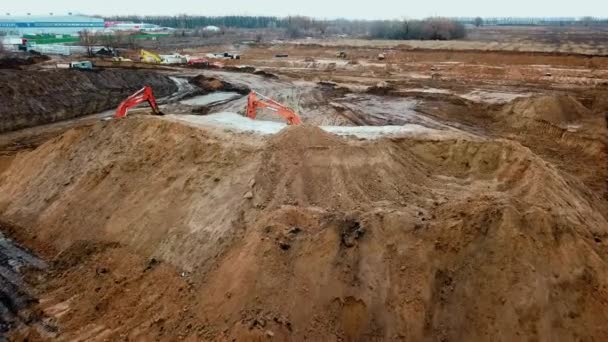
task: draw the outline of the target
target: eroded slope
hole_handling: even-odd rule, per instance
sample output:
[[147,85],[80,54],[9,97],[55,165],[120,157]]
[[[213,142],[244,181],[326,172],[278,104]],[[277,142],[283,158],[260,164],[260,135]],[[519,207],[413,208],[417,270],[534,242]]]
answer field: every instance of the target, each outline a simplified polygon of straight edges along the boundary
[[[0,215],[26,228],[12,233],[51,258],[63,250],[57,270],[40,289],[41,309],[57,319],[61,338],[88,338],[102,331],[104,339],[121,336],[168,339],[178,336],[216,340],[262,338],[328,340],[368,340],[373,339],[432,340],[605,339],[608,333],[602,326],[608,315],[606,244],[608,225],[604,201],[578,178],[562,172],[518,143],[505,140],[434,140],[403,138],[358,141],[340,138],[311,126],[291,127],[268,139],[199,129],[153,117],[134,117],[71,131],[14,160],[0,178]],[[119,243],[92,252],[78,243]],[[121,303],[134,302],[144,303],[135,310]],[[172,299],[160,310],[156,300],[165,301],[164,295]],[[155,283],[164,281],[176,286],[163,287]],[[53,314],[61,303],[63,315]],[[106,318],[119,315],[120,323]]]

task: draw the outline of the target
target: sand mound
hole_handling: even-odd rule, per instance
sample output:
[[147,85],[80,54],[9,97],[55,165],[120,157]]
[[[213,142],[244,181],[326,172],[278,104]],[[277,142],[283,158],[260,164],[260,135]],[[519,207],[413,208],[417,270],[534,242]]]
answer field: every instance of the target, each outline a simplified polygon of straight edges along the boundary
[[287,126],[269,140],[269,148],[277,150],[288,150],[293,151],[318,147],[325,147],[338,146],[343,144],[342,140],[335,135],[327,132],[317,126],[302,124],[304,125],[291,126]]
[[208,93],[216,91],[233,91],[243,95],[247,95],[251,90],[246,87],[229,83],[213,77],[209,77],[202,75],[198,75],[190,80],[190,83],[195,85],[202,89],[204,93]]
[[582,180],[591,188],[604,196],[608,196],[608,191],[605,180],[608,174],[608,156],[606,152],[608,144],[608,131],[604,115],[589,110],[571,96],[543,96],[538,97],[518,99],[504,106],[500,112],[496,113],[497,120],[492,124],[495,130],[529,147],[535,152]]
[[516,99],[504,109],[503,114],[511,120],[517,121],[523,118],[528,119],[545,121],[559,126],[579,122],[588,118],[591,116],[591,111],[571,96],[541,96],[537,97]]
[[[607,211],[604,202],[578,180],[564,175],[521,145],[507,141],[426,140],[406,139],[356,141],[339,138],[312,126],[290,127],[262,143],[249,141],[253,138],[216,135],[155,117],[132,118],[71,131],[14,160],[0,178],[0,216],[26,227],[21,238],[30,246],[45,250],[51,256],[64,249],[60,265],[78,257],[78,240],[118,242],[120,247],[100,250],[48,281],[52,289],[43,293],[40,309],[53,315],[53,307],[76,295],[56,318],[66,339],[86,338],[90,332],[77,327],[88,326],[111,340],[127,333],[130,338],[244,340],[274,337],[278,340],[432,340],[607,339],[603,324],[608,317]],[[166,292],[170,299],[162,308],[157,303]],[[148,303],[135,310],[122,303]],[[121,316],[122,325],[104,321]],[[164,279],[175,287],[156,284]]]
[[[108,239],[127,244],[143,255],[151,255],[171,261],[188,270],[198,266],[200,261],[213,257],[217,252],[217,239],[221,240],[232,220],[238,219],[240,202],[247,201],[241,197],[249,189],[248,184],[256,165],[252,158],[253,149],[245,144],[232,145],[230,140],[221,142],[214,138],[201,135],[197,129],[151,117],[135,117],[130,119],[98,124],[94,126],[71,130],[41,146],[31,153],[15,159],[10,168],[0,175],[3,195],[0,201],[0,210],[6,215],[27,227],[47,226],[45,230],[36,232],[41,241],[53,241],[54,250],[63,250],[76,240],[86,240],[92,237]],[[188,239],[190,246],[181,245],[182,252],[175,253],[172,239]],[[18,172],[22,174],[21,181],[14,178]],[[16,195],[22,191],[29,192],[24,196]],[[205,210],[210,207],[214,208],[211,213]]]

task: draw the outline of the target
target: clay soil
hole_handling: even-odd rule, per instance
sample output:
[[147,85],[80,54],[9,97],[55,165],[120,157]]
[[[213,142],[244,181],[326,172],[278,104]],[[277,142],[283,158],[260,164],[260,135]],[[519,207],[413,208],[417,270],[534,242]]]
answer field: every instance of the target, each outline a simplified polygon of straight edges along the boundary
[[[189,69],[157,70],[156,77],[180,76],[207,93],[254,89],[297,108],[305,124],[266,135],[199,124],[169,116],[130,115],[124,120],[64,121],[53,126],[41,126],[0,136],[0,222],[3,232],[48,261],[48,269],[23,271],[34,301],[28,308],[36,321],[11,330],[10,339],[21,341],[72,340],[307,341],[389,341],[608,340],[608,243],[606,85],[608,69],[605,57],[513,52],[389,50],[385,62],[375,58],[387,48],[348,46],[348,60],[335,58],[336,47],[296,44],[249,47],[241,62],[268,73]],[[319,124],[341,126],[413,125],[433,132],[363,138],[335,135],[319,128]],[[243,112],[244,97],[206,108],[205,113]],[[201,110],[169,102],[162,107],[165,113]],[[288,59],[271,58],[277,51],[288,51]]]
[[0,128],[0,132],[8,131],[50,123],[96,113],[116,107],[122,99],[146,85],[153,86],[158,96],[166,96],[176,91],[176,84],[167,77],[156,73],[136,70],[95,70],[91,71],[69,70],[20,70],[0,69]]

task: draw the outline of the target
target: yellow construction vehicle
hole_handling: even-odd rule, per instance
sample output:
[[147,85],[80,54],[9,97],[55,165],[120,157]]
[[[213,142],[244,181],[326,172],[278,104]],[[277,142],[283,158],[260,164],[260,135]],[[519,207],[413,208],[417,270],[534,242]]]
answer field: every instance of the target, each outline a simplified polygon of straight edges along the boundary
[[142,62],[160,64],[163,60],[159,55],[152,52],[141,49],[140,52],[140,59]]

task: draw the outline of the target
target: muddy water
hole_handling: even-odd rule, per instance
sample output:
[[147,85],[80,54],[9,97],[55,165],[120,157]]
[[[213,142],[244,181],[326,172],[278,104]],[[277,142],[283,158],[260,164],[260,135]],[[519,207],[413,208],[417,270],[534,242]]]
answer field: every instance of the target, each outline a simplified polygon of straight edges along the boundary
[[158,99],[158,103],[162,104],[175,102],[188,97],[193,96],[200,93],[200,89],[188,82],[188,79],[183,77],[169,77],[174,82],[177,87],[177,91],[173,93],[168,96]]
[[[341,95],[320,86],[316,83],[298,80],[280,79],[273,79],[251,74],[220,71],[196,72],[209,77],[215,77],[225,82],[250,88],[276,100],[293,109],[300,114],[304,122],[320,126],[386,126],[412,124],[432,129],[439,129],[444,130],[458,125],[436,119],[417,109],[425,104],[425,100],[412,96],[401,96],[397,97],[373,95],[354,91],[346,95]],[[207,113],[243,113],[246,106],[246,97],[230,97],[224,93],[217,93],[204,96],[183,100],[179,104],[214,107]],[[261,110],[257,118],[264,120],[278,121],[283,122],[274,113],[268,114]],[[431,89],[432,92],[441,93],[441,89]]]
[[33,295],[30,287],[24,279],[23,273],[26,269],[33,270],[44,270],[48,267],[45,262],[7,238],[0,231],[0,342],[5,340],[2,336],[11,330],[16,329],[25,325],[36,325],[39,330],[43,331],[47,334],[51,334],[55,329],[47,323],[44,322],[42,318],[26,310],[37,301]]
[[[426,136],[438,139],[445,138],[471,138],[471,136],[465,133],[456,131],[450,127],[435,128],[431,128],[418,124],[409,124],[386,126],[320,126],[321,130],[343,136],[351,136],[363,139],[375,139],[385,137]],[[222,112],[204,116],[194,115],[168,115],[163,118],[171,120],[177,120],[193,124],[207,127],[211,126],[223,129],[231,130],[237,132],[246,132],[264,135],[276,134],[287,126],[286,123],[264,120],[253,120],[236,113]]]
[[414,124],[433,129],[447,129],[449,126],[425,115],[417,110],[422,101],[411,97],[392,97],[362,94],[349,94],[344,97],[334,100],[339,106],[346,109],[343,114],[349,116],[350,119],[359,125],[364,126],[377,126]]
[[196,96],[179,102],[182,104],[193,106],[206,106],[215,105],[227,102],[234,99],[242,97],[243,96],[239,94],[234,92],[216,92],[208,94]]

